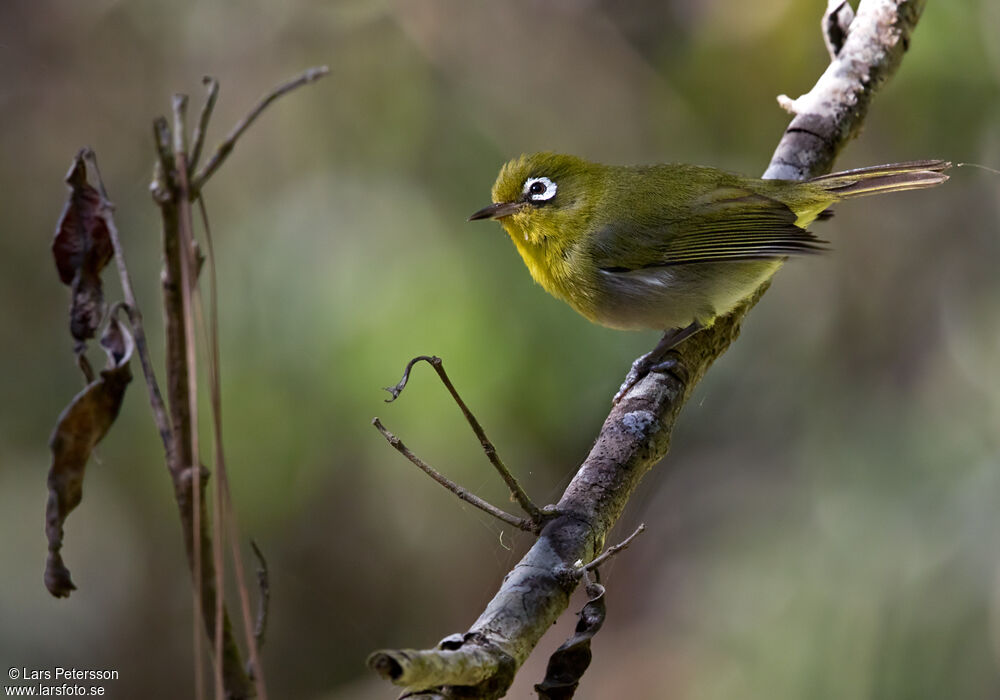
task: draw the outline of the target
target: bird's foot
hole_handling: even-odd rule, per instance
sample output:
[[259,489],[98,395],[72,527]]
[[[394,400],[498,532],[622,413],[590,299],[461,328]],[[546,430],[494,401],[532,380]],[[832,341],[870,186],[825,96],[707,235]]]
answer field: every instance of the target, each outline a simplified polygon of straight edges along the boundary
[[668,353],[671,349],[703,328],[697,320],[683,328],[667,330],[654,349],[634,361],[623,383],[613,399],[613,405],[617,405],[632,388],[650,372],[669,373],[674,373],[679,380],[686,383],[686,372],[676,356]]
[[647,375],[652,372],[664,374],[673,374],[681,382],[686,382],[686,371],[676,355],[671,354],[664,358],[652,358],[653,353],[648,353],[635,361],[620,388],[613,399],[613,405],[617,405],[633,387]]

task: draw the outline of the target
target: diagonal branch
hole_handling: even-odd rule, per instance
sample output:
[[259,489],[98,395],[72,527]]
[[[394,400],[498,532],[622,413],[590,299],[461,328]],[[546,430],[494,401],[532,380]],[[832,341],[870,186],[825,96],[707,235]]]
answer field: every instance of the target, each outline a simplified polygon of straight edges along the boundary
[[[591,560],[600,550],[609,531],[621,515],[630,496],[646,472],[667,454],[676,417],[705,372],[739,334],[742,319],[766,290],[766,285],[735,311],[677,347],[678,364],[686,371],[666,374],[652,373],[636,384],[610,412],[591,451],[557,504],[558,515],[547,523],[536,543],[513,569],[483,613],[457,645],[451,636],[435,649],[418,652],[382,651],[370,656],[369,665],[383,677],[414,690],[429,690],[428,696],[502,698],[518,669],[542,636],[565,609],[579,578],[573,574],[573,562]],[[779,143],[764,177],[800,179],[827,171],[843,146],[859,130],[874,94],[898,67],[923,8],[925,0],[863,0],[837,55],[809,93],[797,99],[780,101],[795,114]],[[454,677],[427,660],[435,655],[451,656],[461,650],[467,660],[480,651],[487,657],[482,667],[492,669],[483,680],[456,689]]]

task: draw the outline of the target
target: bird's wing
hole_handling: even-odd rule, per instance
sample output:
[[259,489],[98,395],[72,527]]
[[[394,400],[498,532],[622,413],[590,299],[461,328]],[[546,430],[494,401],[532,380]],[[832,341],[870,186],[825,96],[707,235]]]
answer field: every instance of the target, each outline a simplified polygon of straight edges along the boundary
[[700,263],[775,259],[793,255],[815,254],[827,250],[826,244],[810,232],[796,225],[797,215],[782,201],[739,187],[722,186],[700,195],[686,204],[681,215],[664,215],[661,220],[632,224],[610,224],[600,229],[595,237],[592,252],[598,267],[607,272],[625,272],[639,269]]

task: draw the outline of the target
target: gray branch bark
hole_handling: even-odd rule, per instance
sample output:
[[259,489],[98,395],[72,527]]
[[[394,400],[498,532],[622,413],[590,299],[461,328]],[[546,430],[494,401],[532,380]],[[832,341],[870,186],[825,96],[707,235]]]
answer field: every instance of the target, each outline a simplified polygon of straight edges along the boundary
[[[705,372],[739,334],[742,319],[766,290],[766,285],[740,308],[681,345],[677,352],[680,362],[677,374],[650,373],[609,414],[592,449],[557,505],[559,515],[547,523],[535,544],[507,576],[498,592],[467,633],[446,638],[434,650],[382,650],[369,657],[369,665],[383,676],[421,698],[472,697],[489,699],[503,697],[515,674],[545,632],[565,610],[580,577],[575,562],[588,562],[601,553],[608,532],[615,525],[640,479],[668,453],[674,421]],[[805,179],[828,171],[841,148],[858,132],[877,89],[897,70],[924,5],[924,0],[862,0],[856,16],[846,29],[841,1],[831,0],[823,24],[824,33],[836,26],[838,35],[824,37],[837,53],[811,91],[794,100],[779,96],[780,105],[795,115],[779,142],[764,178]]]

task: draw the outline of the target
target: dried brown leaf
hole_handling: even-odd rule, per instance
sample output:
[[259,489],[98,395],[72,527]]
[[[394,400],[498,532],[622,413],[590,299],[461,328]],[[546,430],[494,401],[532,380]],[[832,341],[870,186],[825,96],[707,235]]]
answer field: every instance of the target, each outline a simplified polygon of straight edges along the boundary
[[605,588],[599,584],[594,583],[587,586],[588,601],[580,613],[579,618],[574,634],[555,651],[549,659],[545,678],[542,683],[534,685],[540,700],[570,700],[574,695],[582,676],[591,663],[592,655],[590,644],[591,640],[601,627],[606,617]]
[[104,313],[104,307],[101,272],[113,256],[113,248],[108,230],[102,214],[102,197],[88,182],[82,151],[75,158],[66,178],[70,193],[57,224],[52,250],[60,280],[71,288],[70,330],[74,338],[79,341],[93,337]]
[[127,385],[132,379],[129,363],[133,347],[131,335],[116,319],[111,318],[100,341],[108,356],[108,367],[100,372],[100,376],[77,394],[62,413],[50,438],[50,447],[53,457],[48,477],[49,496],[46,508],[46,534],[50,545],[44,580],[47,588],[54,597],[67,597],[75,587],[60,554],[63,537],[63,524],[67,516],[81,501],[85,467],[93,449],[105,435],[118,415]]

